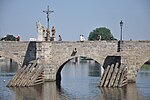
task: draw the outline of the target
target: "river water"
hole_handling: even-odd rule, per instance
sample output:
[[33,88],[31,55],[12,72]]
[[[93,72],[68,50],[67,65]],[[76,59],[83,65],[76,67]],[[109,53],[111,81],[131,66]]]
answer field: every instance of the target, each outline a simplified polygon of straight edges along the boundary
[[99,65],[94,61],[88,60],[84,61],[84,60],[79,63],[76,63],[73,61],[68,62],[64,67],[61,72],[62,80],[60,85],[56,85],[56,83],[54,82],[47,82],[42,85],[40,85],[32,87],[16,87],[10,88],[6,87],[6,86],[9,81],[13,76],[13,75],[17,69],[17,65],[16,63],[10,64],[6,62],[0,62],[0,100],[150,100],[150,70],[140,70],[138,73],[137,79],[137,83],[129,84],[125,87],[121,88],[103,88],[97,87],[100,81],[100,65]]

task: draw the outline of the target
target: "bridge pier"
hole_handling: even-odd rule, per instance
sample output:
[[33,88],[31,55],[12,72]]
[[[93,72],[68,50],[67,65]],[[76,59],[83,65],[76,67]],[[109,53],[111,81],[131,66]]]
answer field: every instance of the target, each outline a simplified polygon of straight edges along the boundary
[[128,66],[128,72],[127,75],[129,84],[130,83],[135,83],[136,81],[137,73],[136,66]]
[[128,79],[128,83],[136,83],[136,76],[132,74],[129,74],[127,75]]
[[56,72],[55,68],[53,68],[48,64],[49,65],[45,65],[44,70],[44,81],[56,81]]

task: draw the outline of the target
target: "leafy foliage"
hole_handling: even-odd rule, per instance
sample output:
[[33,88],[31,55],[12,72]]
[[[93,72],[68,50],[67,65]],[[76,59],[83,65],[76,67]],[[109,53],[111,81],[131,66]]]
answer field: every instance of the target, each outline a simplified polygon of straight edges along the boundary
[[99,27],[101,28],[96,28],[96,29],[92,31],[94,32],[90,32],[88,39],[89,40],[99,40],[99,36],[101,36],[101,40],[116,40],[111,33],[111,32],[108,28],[104,27]]
[[16,37],[12,36],[14,35],[9,35],[9,33],[7,36],[0,39],[1,41],[5,40],[3,41],[16,41]]

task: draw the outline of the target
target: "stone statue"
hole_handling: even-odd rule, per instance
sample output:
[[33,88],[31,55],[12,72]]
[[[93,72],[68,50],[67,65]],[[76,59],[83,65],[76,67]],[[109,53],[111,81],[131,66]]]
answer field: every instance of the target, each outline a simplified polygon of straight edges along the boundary
[[56,30],[54,26],[53,26],[51,31],[52,33],[52,41],[55,41],[55,36]]
[[37,30],[38,36],[37,40],[40,41],[45,41],[46,39],[45,40],[46,36],[45,33],[45,29],[43,25],[38,21],[37,23],[36,21]]
[[47,28],[46,33],[46,41],[50,41],[50,32],[49,28]]

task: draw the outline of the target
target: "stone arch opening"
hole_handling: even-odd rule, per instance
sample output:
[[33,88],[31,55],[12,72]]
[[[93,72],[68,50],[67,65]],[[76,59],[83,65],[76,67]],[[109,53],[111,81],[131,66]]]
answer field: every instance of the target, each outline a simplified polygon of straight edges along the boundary
[[141,62],[141,63],[136,64],[138,65],[137,68],[137,72],[142,69],[145,65],[149,65],[150,67],[150,59],[149,58],[145,59],[142,61]]
[[4,57],[8,59],[13,59],[11,60],[17,63],[20,68],[22,65],[19,61],[17,57],[15,55],[11,54],[8,52],[2,52],[1,50],[0,55],[0,57]]
[[143,64],[142,62],[141,66],[137,66],[137,70],[136,68],[137,74],[140,72],[146,71],[150,71],[150,59],[146,60]]
[[135,81],[136,79],[136,86],[140,88],[139,90],[143,93],[145,92],[145,88],[142,87],[148,87],[146,88],[150,87],[150,83],[149,85],[150,79],[150,59],[148,60],[141,66],[140,65],[140,69],[138,69],[136,77]]
[[16,72],[20,67],[18,63],[19,62],[17,62],[13,59],[10,57],[5,57],[7,56],[3,57],[5,56],[0,56],[0,72],[1,74],[0,75],[14,75],[15,72],[16,74]]
[[59,83],[61,82],[61,72],[64,67],[69,61],[77,59],[77,57],[79,57],[81,61],[81,59],[87,60],[91,60],[98,64],[99,64],[99,75],[101,72],[101,68],[102,64],[99,63],[99,62],[92,58],[83,56],[74,56],[76,57],[72,57],[66,60],[59,68],[56,73],[56,82]]
[[[134,66],[132,66],[132,70],[131,68],[133,75],[133,79],[134,81],[132,82],[136,82],[138,77],[137,77],[139,73],[141,73],[142,72],[143,74],[143,71],[147,71],[146,70],[150,69],[150,59],[147,57],[144,58],[144,56],[142,60],[141,58],[139,61],[139,59],[136,61]],[[150,71],[150,70],[149,70],[149,71]]]

